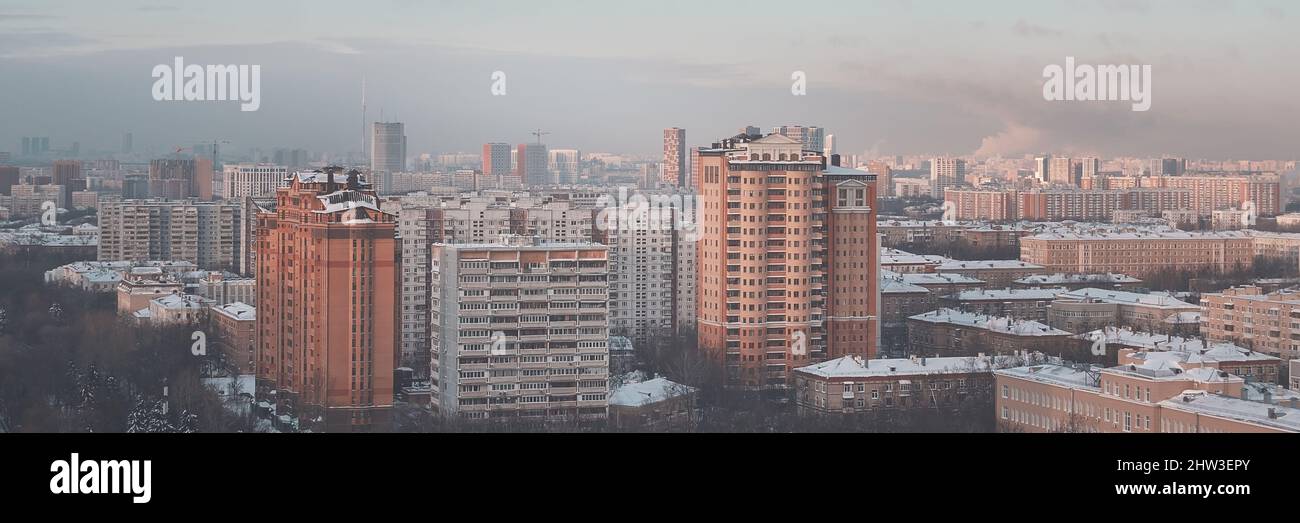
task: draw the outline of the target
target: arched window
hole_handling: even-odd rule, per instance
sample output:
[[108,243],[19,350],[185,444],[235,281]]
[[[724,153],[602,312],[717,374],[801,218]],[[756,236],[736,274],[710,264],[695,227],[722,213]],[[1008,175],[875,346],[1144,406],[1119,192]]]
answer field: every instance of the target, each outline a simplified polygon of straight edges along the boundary
[[763,153],[762,156],[762,160],[765,161],[770,161],[771,159],[771,154],[769,153]]

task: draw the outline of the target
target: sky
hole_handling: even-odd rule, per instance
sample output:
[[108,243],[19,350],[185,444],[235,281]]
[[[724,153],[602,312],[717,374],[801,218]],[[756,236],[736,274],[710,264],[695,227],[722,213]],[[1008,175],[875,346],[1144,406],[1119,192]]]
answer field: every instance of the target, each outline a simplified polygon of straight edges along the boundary
[[[21,136],[50,136],[56,149],[77,140],[84,149],[117,149],[123,131],[132,131],[137,148],[183,146],[226,139],[234,149],[292,147],[341,152],[361,149],[361,83],[365,77],[368,120],[404,121],[410,153],[478,151],[484,142],[525,143],[539,127],[552,147],[656,155],[666,127],[686,127],[688,143],[704,146],[745,126],[816,125],[835,135],[840,153],[1021,155],[1029,153],[1294,159],[1300,135],[1300,102],[1293,93],[1300,77],[1300,43],[1295,35],[1300,6],[1286,1],[1207,0],[871,1],[592,1],[390,0],[350,1],[0,1],[0,151],[17,149]],[[171,63],[179,55],[189,64],[261,65],[261,108],[242,112],[237,103],[156,101],[151,95],[153,66]],[[1081,64],[1151,65],[1151,110],[1132,111],[1128,102],[1044,100],[1043,67],[1063,64],[1068,55]],[[506,95],[492,95],[494,71],[506,73]],[[795,70],[806,76],[806,95],[790,93]]]

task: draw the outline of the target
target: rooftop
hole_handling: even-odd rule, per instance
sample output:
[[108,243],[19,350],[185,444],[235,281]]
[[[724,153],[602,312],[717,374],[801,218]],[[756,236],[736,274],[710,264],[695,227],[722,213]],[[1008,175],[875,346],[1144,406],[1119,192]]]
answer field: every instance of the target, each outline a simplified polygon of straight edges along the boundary
[[1063,293],[1060,297],[1065,299],[1088,300],[1098,300],[1110,303],[1137,305],[1167,309],[1178,309],[1199,310],[1199,306],[1187,303],[1167,295],[1155,294],[1146,294],[1110,289],[1085,288]]
[[1245,422],[1293,432],[1300,432],[1300,409],[1284,406],[1205,393],[1201,391],[1188,391],[1171,399],[1160,402],[1160,406],[1169,409]]
[[612,390],[609,397],[609,405],[614,406],[637,407],[659,402],[679,396],[693,393],[696,389],[661,377],[644,381],[627,383]]
[[1086,283],[1141,283],[1142,280],[1122,274],[1111,273],[1099,274],[1078,274],[1054,273],[1048,274],[1031,275],[1015,280],[1016,284],[1029,285],[1052,285]]
[[1032,269],[1043,269],[1044,266],[1017,260],[948,260],[938,266],[937,270],[940,272],[971,269],[1013,269],[1017,268]]
[[[1104,337],[1105,342],[1155,352],[1143,354],[1139,353],[1135,357],[1152,359],[1167,358],[1182,358],[1178,361],[1195,363],[1225,361],[1281,361],[1274,357],[1227,342],[1209,342],[1203,339],[1191,338],[1137,331],[1126,328],[1108,327],[1079,335],[1080,339],[1095,340]],[[1170,352],[1187,356],[1159,355],[1163,352]]]
[[795,369],[796,371],[825,378],[860,378],[905,375],[932,374],[949,374],[979,372],[990,372],[995,369],[1021,363],[1023,360],[1012,356],[954,357],[875,359],[865,359],[858,356],[847,356]]
[[998,289],[988,290],[982,289],[964,290],[954,294],[952,298],[961,301],[1013,300],[1041,300],[1046,301],[1053,300],[1057,295],[1069,291],[1065,288],[1029,288],[1027,289]]
[[1044,364],[996,370],[996,374],[1076,389],[1081,389],[1093,391],[1101,391],[1097,378],[1101,369],[1096,366],[1071,366],[1059,364]]
[[242,302],[234,302],[226,305],[215,305],[211,308],[217,312],[232,318],[239,320],[255,320],[256,316],[256,307]]
[[1011,334],[1019,336],[1067,336],[1071,333],[1031,320],[1020,320],[1008,317],[1000,317],[946,308],[912,316],[908,319],[930,323],[943,324],[954,324],[996,332]]

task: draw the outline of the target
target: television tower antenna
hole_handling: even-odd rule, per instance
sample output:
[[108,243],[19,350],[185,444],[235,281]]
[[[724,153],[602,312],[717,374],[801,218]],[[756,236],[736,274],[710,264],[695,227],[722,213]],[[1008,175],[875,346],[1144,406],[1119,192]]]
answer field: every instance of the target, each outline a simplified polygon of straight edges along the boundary
[[366,115],[365,78],[363,74],[361,92],[362,123],[361,146],[362,163],[367,164],[368,155],[366,146],[367,142]]

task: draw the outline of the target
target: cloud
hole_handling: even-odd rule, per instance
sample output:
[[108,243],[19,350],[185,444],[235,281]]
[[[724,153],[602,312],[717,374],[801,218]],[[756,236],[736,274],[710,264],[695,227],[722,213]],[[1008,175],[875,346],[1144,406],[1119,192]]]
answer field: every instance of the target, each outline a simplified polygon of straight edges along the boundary
[[1058,37],[1062,35],[1062,31],[1030,23],[1020,18],[1012,27],[1012,32],[1018,36],[1025,37]]
[[1047,148],[1049,144],[1044,143],[1044,133],[1038,129],[1013,122],[1008,124],[1005,129],[995,134],[983,138],[978,149],[973,154],[977,157],[1002,156],[1018,156],[1027,153],[1041,151]]
[[26,14],[4,13],[0,13],[0,22],[11,21],[40,20],[45,20],[57,18],[57,16],[45,14]]
[[39,29],[28,29],[0,32],[0,58],[42,57],[55,56],[75,51],[79,47],[94,43],[97,41],[72,33],[52,30],[43,28]]

